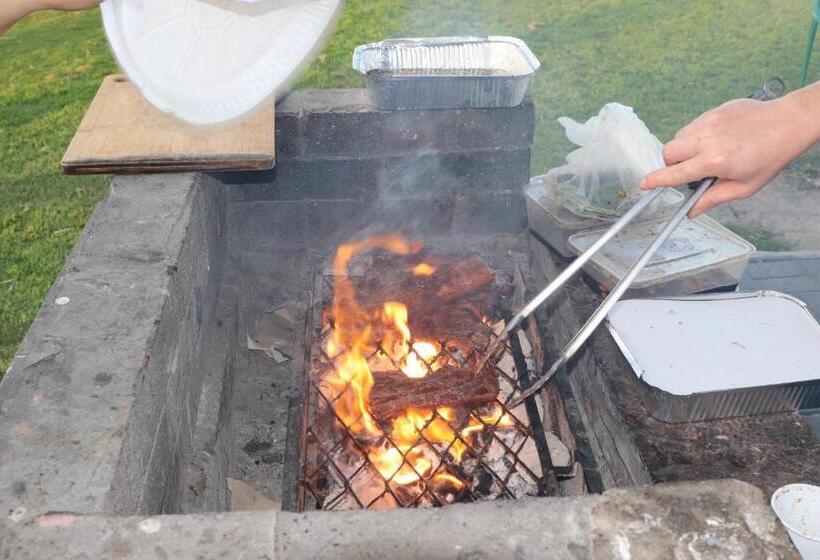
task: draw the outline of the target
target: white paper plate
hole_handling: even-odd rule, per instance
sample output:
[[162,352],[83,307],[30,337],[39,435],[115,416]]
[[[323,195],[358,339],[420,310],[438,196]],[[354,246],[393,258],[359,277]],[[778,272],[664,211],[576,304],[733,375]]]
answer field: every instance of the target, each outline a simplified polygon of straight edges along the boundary
[[274,93],[280,93],[322,43],[323,37],[331,30],[342,5],[342,0],[106,0],[102,5],[103,22],[109,42],[121,67],[146,98],[158,108],[186,121],[197,124],[212,124],[230,120],[253,108]]

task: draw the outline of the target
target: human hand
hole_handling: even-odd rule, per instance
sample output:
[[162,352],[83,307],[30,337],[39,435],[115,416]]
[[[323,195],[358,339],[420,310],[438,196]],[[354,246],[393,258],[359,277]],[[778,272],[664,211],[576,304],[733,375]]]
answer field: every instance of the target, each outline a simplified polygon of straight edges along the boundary
[[777,100],[764,102],[745,99],[731,101],[705,113],[683,128],[664,146],[664,158],[668,166],[648,174],[639,185],[646,189],[679,185],[714,176],[721,179],[706,192],[690,212],[689,217],[693,218],[714,206],[750,196],[763,188],[790,162],[814,144],[820,137],[820,88],[815,84]]

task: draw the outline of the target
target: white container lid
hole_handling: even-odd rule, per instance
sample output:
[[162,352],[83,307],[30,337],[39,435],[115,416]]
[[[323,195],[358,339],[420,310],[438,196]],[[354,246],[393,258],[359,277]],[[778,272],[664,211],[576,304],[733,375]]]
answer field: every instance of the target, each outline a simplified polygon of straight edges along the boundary
[[[715,268],[738,259],[745,258],[756,250],[753,245],[705,215],[692,220],[684,219],[647,264],[633,284],[631,288],[642,288],[682,276],[690,275],[705,268]],[[667,218],[630,224],[610,241],[590,259],[589,263],[597,269],[615,284],[625,275],[667,223]],[[568,245],[577,255],[587,250],[607,229],[597,228],[577,233],[569,238]]]
[[610,331],[638,377],[662,391],[679,396],[818,380],[820,373],[820,326],[802,302],[780,292],[764,291],[700,295],[676,298],[627,300],[617,303],[607,316]]
[[111,47],[121,67],[149,102],[161,110],[193,124],[212,124],[230,120],[253,108],[274,93],[279,93],[284,85],[298,73],[302,65],[321,44],[321,39],[333,26],[342,0],[107,0],[101,5],[104,27]]

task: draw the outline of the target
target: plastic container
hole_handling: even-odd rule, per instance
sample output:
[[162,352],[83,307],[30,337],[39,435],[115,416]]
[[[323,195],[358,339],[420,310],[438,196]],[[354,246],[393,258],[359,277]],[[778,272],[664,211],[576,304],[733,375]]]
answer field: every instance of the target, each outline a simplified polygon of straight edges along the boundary
[[290,0],[286,2],[252,2],[236,0],[106,0],[101,6],[104,29],[118,63],[147,100],[156,107],[185,121],[196,124],[211,124],[223,122],[239,116],[282,90],[321,46],[323,38],[332,28],[341,9],[341,0]]
[[[706,216],[701,216],[693,220],[684,220],[676,229],[649,262],[627,292],[625,297],[656,297],[694,294],[721,289],[733,289],[738,283],[755,247],[750,243]],[[606,290],[610,291],[626,273],[667,223],[666,217],[628,225],[585,264],[584,270]],[[598,228],[572,235],[567,243],[575,254],[580,254],[594,243],[606,229]]]
[[491,36],[487,37],[448,37],[393,39],[356,47],[353,56],[353,69],[364,77],[372,105],[384,110],[411,109],[510,107],[521,104],[533,73],[540,67],[540,63],[523,41],[513,37]]
[[771,506],[786,529],[792,541],[804,560],[820,560],[820,487],[807,484],[790,484],[780,488],[773,493],[771,500]]
[[[577,255],[568,245],[569,238],[574,234],[614,223],[615,219],[608,219],[592,218],[579,216],[554,203],[547,183],[544,176],[532,177],[525,193],[529,228],[543,239],[561,256],[565,258],[573,258]],[[647,212],[645,215],[652,219],[671,215],[677,206],[682,202],[684,197],[676,191],[668,190],[660,197],[657,209],[654,213]],[[636,220],[642,220],[640,215]]]

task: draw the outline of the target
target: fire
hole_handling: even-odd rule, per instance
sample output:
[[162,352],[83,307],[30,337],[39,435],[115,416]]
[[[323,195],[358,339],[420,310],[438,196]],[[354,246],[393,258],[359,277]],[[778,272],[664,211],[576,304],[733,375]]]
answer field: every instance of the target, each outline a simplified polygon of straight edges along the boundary
[[386,302],[382,312],[382,320],[387,324],[393,326],[400,336],[396,338],[394,330],[388,330],[382,343],[383,348],[391,358],[398,362],[399,369],[409,377],[414,378],[423,378],[430,372],[439,369],[430,363],[439,353],[440,349],[436,343],[428,341],[418,341],[411,344],[411,334],[408,324],[408,313],[407,308],[404,304],[397,302]]
[[[440,366],[435,363],[442,349],[436,341],[412,339],[407,306],[399,301],[386,302],[379,310],[364,310],[357,304],[355,289],[347,273],[351,260],[359,254],[378,249],[401,255],[415,254],[423,248],[420,243],[407,242],[400,234],[386,234],[339,246],[334,262],[335,282],[333,308],[334,329],[325,349],[336,365],[326,380],[334,393],[330,398],[335,413],[348,430],[366,447],[369,460],[384,478],[394,484],[409,485],[422,480],[456,490],[464,486],[463,482],[434,463],[435,457],[426,451],[421,439],[447,450],[456,461],[461,461],[473,438],[487,425],[503,425],[513,421],[499,409],[479,418],[470,415],[466,426],[457,431],[453,426],[457,425],[456,410],[443,406],[436,410],[408,409],[386,427],[380,427],[368,410],[369,396],[375,380],[368,358],[389,369],[396,367],[409,377],[418,378],[434,373]],[[411,270],[415,276],[429,276],[435,272],[435,267],[422,262]]]
[[334,289],[333,314],[336,327],[328,344],[328,351],[331,355],[342,352],[335,367],[336,374],[329,376],[328,381],[338,397],[334,402],[334,410],[354,435],[364,437],[380,437],[382,433],[366,406],[373,383],[373,377],[366,357],[379,342],[375,327],[387,327],[385,342],[389,343],[397,338],[390,326],[397,327],[401,336],[401,328],[394,325],[391,315],[397,312],[387,305],[378,317],[359,308],[355,296],[355,289],[347,273],[350,260],[358,254],[376,249],[383,249],[398,254],[411,254],[419,251],[422,245],[408,242],[397,233],[366,238],[360,241],[341,245],[338,249],[334,261],[335,284]]
[[423,262],[414,267],[412,270],[413,275],[418,276],[430,276],[434,274],[437,268],[427,263]]
[[435,343],[423,341],[412,343],[412,351],[407,354],[401,369],[408,377],[419,378],[427,376],[428,367],[430,371],[434,371],[438,368],[434,364],[427,366],[439,353],[439,347]]

